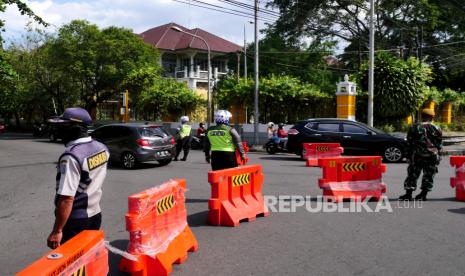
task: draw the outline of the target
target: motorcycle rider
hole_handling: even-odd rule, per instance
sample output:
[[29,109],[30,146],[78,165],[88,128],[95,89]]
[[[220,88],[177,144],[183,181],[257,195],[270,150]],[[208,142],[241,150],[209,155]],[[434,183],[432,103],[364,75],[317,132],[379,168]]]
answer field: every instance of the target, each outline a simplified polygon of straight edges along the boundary
[[278,125],[277,136],[280,140],[280,143],[282,143],[283,148],[286,148],[286,146],[288,139],[288,133],[283,129],[284,125],[283,123],[279,123]]

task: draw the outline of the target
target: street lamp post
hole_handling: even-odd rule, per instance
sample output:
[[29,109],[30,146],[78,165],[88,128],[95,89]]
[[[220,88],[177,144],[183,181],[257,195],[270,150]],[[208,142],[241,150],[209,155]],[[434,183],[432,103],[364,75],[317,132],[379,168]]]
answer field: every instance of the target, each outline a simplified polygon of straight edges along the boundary
[[210,126],[211,118],[210,110],[211,106],[211,55],[211,50],[209,45],[205,39],[198,35],[187,32],[176,26],[171,26],[170,28],[178,32],[184,33],[196,38],[197,38],[203,41],[207,48],[208,54],[208,58],[207,56],[208,62],[208,81],[207,100],[207,128]]

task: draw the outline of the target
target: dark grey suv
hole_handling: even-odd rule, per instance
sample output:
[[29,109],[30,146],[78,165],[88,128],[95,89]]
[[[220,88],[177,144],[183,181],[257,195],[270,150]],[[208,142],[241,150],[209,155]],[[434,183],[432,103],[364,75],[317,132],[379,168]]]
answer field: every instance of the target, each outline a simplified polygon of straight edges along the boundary
[[124,168],[131,169],[136,167],[139,162],[157,161],[162,165],[166,165],[170,163],[175,153],[175,141],[172,135],[168,134],[160,125],[134,124],[109,124],[96,129],[90,134],[93,138],[105,144],[108,148],[110,152],[110,160],[120,162]]

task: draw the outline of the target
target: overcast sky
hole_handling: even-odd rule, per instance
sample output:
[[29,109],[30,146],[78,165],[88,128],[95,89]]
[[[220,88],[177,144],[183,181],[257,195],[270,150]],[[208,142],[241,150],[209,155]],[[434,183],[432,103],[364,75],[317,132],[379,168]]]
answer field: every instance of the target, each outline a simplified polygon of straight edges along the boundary
[[[31,0],[25,1],[34,12],[54,27],[49,30],[53,31],[74,19],[85,19],[103,28],[111,25],[129,28],[136,33],[140,33],[148,29],[167,23],[174,22],[189,28],[194,28],[198,27],[241,45],[243,44],[243,25],[252,19],[223,13],[176,2],[172,0],[96,0],[92,1],[86,0]],[[10,5],[2,16],[6,23],[6,30],[4,37],[7,43],[13,40],[18,40],[25,31],[25,26],[31,20],[26,16],[21,16],[15,5]],[[247,41],[253,41],[253,24],[247,24]],[[227,5],[217,0],[202,0],[222,7]],[[238,0],[245,3],[253,4],[253,0]],[[266,25],[259,21],[261,29]],[[181,0],[187,3],[191,0]],[[236,9],[230,5],[229,8]]]

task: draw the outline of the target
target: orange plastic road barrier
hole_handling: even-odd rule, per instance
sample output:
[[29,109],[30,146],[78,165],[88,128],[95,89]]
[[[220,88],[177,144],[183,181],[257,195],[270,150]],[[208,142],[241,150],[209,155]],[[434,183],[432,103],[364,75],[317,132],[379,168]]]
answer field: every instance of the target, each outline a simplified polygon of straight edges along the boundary
[[303,157],[306,161],[307,167],[313,167],[318,166],[318,159],[328,157],[340,157],[344,150],[339,143],[303,143]]
[[257,215],[268,216],[269,213],[264,203],[262,192],[263,178],[262,169],[260,165],[255,164],[240,167],[208,172],[208,180],[211,185],[212,189],[211,199],[209,201],[209,206],[208,221],[213,225],[234,226],[238,226],[241,220],[254,221]]
[[15,275],[20,276],[42,275],[51,276],[59,276],[77,275],[79,276],[90,275],[94,276],[107,275],[109,271],[108,262],[108,252],[104,244],[104,235],[103,231],[89,230],[85,230],[80,233],[65,243],[41,258]]
[[[246,155],[246,157],[244,161],[242,159],[239,151],[236,148],[235,154],[236,152],[236,156],[237,164],[240,166],[246,165],[248,163],[249,159]],[[242,142],[244,149],[245,153],[249,152],[249,148],[247,144],[247,142]]]
[[172,263],[181,264],[187,259],[187,252],[192,252],[198,250],[198,243],[187,223],[187,215],[185,207],[185,199],[184,195],[186,184],[184,179],[172,180],[161,185],[128,197],[128,212],[126,215],[126,228],[129,233],[129,238],[128,253],[133,255],[136,259],[129,259],[125,257],[121,260],[119,267],[121,271],[127,272],[136,275],[144,276],[149,275],[168,275],[172,270]]
[[456,199],[459,201],[465,201],[465,156],[451,156],[450,159],[450,164],[454,167],[456,168],[456,176],[450,179],[450,183],[451,187],[456,189]]
[[386,170],[386,165],[382,164],[382,160],[380,156],[362,156],[360,157],[344,157],[322,158],[318,160],[318,164],[323,170],[323,177],[319,179],[319,186],[323,191],[323,196],[331,196],[337,201],[348,198],[351,198],[356,200],[360,199],[362,200],[368,196],[373,198],[379,200],[382,194],[386,192],[386,187],[382,180],[382,175]]

